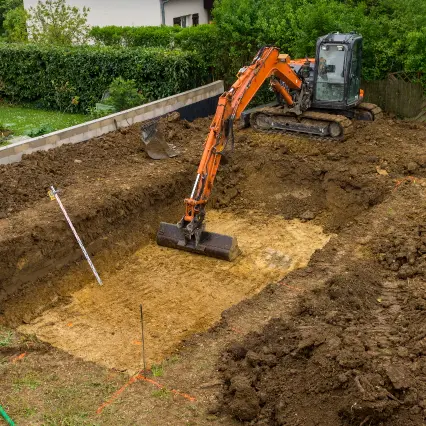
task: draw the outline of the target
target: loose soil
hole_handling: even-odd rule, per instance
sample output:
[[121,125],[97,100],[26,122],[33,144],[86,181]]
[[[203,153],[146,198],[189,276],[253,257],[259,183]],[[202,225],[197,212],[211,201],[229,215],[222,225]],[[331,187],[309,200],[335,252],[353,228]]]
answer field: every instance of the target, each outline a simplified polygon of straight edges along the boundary
[[[426,126],[387,119],[374,123],[356,123],[356,135],[343,143],[322,142],[301,137],[257,133],[250,129],[237,132],[235,153],[228,152],[220,171],[208,214],[209,229],[238,236],[244,255],[232,264],[157,247],[153,242],[159,221],[177,221],[182,213],[182,199],[189,193],[209,121],[166,123],[167,137],[182,153],[178,158],[154,163],[141,151],[137,126],[89,142],[29,156],[20,163],[0,168],[3,182],[1,206],[0,323],[34,334],[58,348],[43,344],[44,356],[35,351],[20,367],[9,367],[9,361],[0,365],[7,395],[0,402],[24,424],[46,424],[42,414],[52,411],[28,392],[17,391],[16,374],[40,374],[38,394],[50,395],[56,382],[45,377],[54,360],[67,367],[67,374],[78,389],[78,398],[70,397],[85,413],[78,424],[141,424],[186,424],[341,425],[423,425],[425,420],[426,381],[425,352],[424,211],[426,166]],[[100,416],[94,413],[109,392],[90,392],[76,375],[98,375],[101,389],[107,384],[108,371],[125,370],[133,373],[140,365],[140,343],[138,307],[141,302],[146,308],[147,353],[151,364],[173,353],[164,363],[162,376],[156,379],[167,387],[162,394],[154,394],[150,384],[139,382],[128,387]],[[105,286],[97,288],[82,258],[55,203],[49,202],[45,192],[51,183],[63,189],[62,197],[104,280]],[[196,397],[195,404],[169,394],[173,388]],[[20,408],[31,401],[38,411],[27,418]],[[10,345],[5,360],[23,350],[22,345]],[[115,372],[114,380],[126,384],[126,379]],[[65,416],[53,423],[69,421]]]
[[[423,425],[425,420],[426,374],[425,350],[426,346],[426,287],[421,275],[401,280],[401,268],[389,270],[394,261],[384,262],[374,255],[375,249],[389,247],[389,235],[397,237],[389,231],[398,229],[401,247],[411,247],[412,235],[401,233],[406,227],[420,229],[424,220],[423,206],[426,195],[426,184],[419,179],[416,186],[404,187],[342,234],[311,262],[310,267],[322,284],[299,298],[291,315],[274,318],[260,332],[248,335],[242,342],[231,344],[223,354],[219,365],[224,381],[224,392],[219,409],[247,423],[262,425],[379,425]],[[296,287],[312,279],[296,272],[286,278]],[[334,258],[334,263],[326,272],[321,266]],[[407,254],[403,251],[397,257],[397,263]],[[416,266],[409,254],[407,263]]]
[[[228,213],[212,211],[208,219],[208,227],[214,232],[237,234],[243,254],[234,262],[225,262],[161,247],[152,242],[118,265],[117,270],[103,277],[104,286],[87,286],[72,295],[71,304],[47,310],[41,317],[18,329],[27,334],[35,334],[38,338],[81,358],[123,371],[137,372],[140,366],[141,327],[139,317],[139,303],[143,303],[145,314],[146,346],[146,356],[148,364],[159,363],[172,353],[179,343],[186,337],[197,332],[205,331],[220,319],[221,312],[240,301],[257,293],[269,282],[277,280],[293,269],[306,266],[313,252],[323,247],[329,238],[323,234],[320,227],[295,221],[288,222],[278,217],[272,218],[265,224],[256,217],[240,218]],[[76,279],[74,274],[63,279],[71,281]]]

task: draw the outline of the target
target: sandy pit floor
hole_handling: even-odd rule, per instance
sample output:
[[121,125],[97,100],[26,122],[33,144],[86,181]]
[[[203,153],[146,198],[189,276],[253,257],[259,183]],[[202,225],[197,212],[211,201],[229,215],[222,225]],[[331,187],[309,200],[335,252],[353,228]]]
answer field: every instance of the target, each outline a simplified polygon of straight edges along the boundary
[[[252,211],[243,217],[217,211],[209,211],[207,226],[208,230],[236,236],[243,254],[232,263],[160,247],[153,242],[141,248],[124,262],[117,265],[115,272],[103,277],[104,286],[88,286],[74,293],[70,304],[49,309],[30,323],[20,327],[20,331],[36,335],[40,339],[81,358],[112,368],[133,372],[141,368],[141,333],[139,307],[143,303],[145,319],[146,355],[149,364],[159,362],[171,353],[184,338],[194,333],[204,331],[217,321],[224,310],[259,291],[271,281],[276,281],[292,270],[306,266],[314,251],[321,248],[328,242],[330,237],[324,234],[321,227],[296,220],[287,221],[277,216],[266,219]],[[74,276],[67,276],[66,280],[79,279]]]

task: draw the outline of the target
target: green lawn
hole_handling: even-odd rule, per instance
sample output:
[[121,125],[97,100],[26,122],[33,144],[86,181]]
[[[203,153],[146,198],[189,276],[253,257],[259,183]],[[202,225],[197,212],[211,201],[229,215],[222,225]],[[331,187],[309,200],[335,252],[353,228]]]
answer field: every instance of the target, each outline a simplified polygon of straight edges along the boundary
[[87,115],[62,113],[57,111],[48,111],[23,107],[19,107],[4,105],[0,104],[0,124],[12,131],[14,136],[24,135],[31,130],[40,128],[42,126],[47,126],[53,130],[51,131],[58,130],[91,120]]

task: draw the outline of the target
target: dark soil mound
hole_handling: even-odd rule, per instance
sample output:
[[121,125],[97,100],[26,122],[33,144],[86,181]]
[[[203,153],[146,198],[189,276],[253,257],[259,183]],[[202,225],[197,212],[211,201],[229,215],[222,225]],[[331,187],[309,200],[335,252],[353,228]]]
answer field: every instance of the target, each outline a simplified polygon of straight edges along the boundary
[[[426,292],[420,289],[409,298],[403,288],[392,282],[380,283],[372,264],[354,266],[347,274],[335,276],[327,282],[326,287],[300,300],[299,309],[293,320],[272,319],[261,334],[252,334],[240,345],[234,344],[223,354],[220,365],[225,381],[222,410],[247,424],[268,425],[421,425],[426,404]],[[386,306],[381,305],[383,294],[388,294],[387,300],[394,299]]]
[[426,217],[420,217],[409,226],[400,227],[396,229],[392,229],[381,243],[377,245],[376,250],[382,265],[392,271],[397,272],[397,276],[402,279],[410,278],[416,276],[426,277]]

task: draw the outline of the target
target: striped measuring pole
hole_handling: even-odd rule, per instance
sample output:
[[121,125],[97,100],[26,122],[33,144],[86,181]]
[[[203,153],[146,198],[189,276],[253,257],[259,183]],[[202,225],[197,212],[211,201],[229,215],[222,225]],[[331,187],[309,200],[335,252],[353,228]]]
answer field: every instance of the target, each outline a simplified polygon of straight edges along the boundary
[[48,194],[51,200],[56,200],[65,217],[65,218],[69,225],[82,251],[99,285],[103,285],[102,281],[96,270],[95,266],[92,262],[88,253],[84,246],[82,241],[78,235],[58,195],[58,191],[52,186]]

